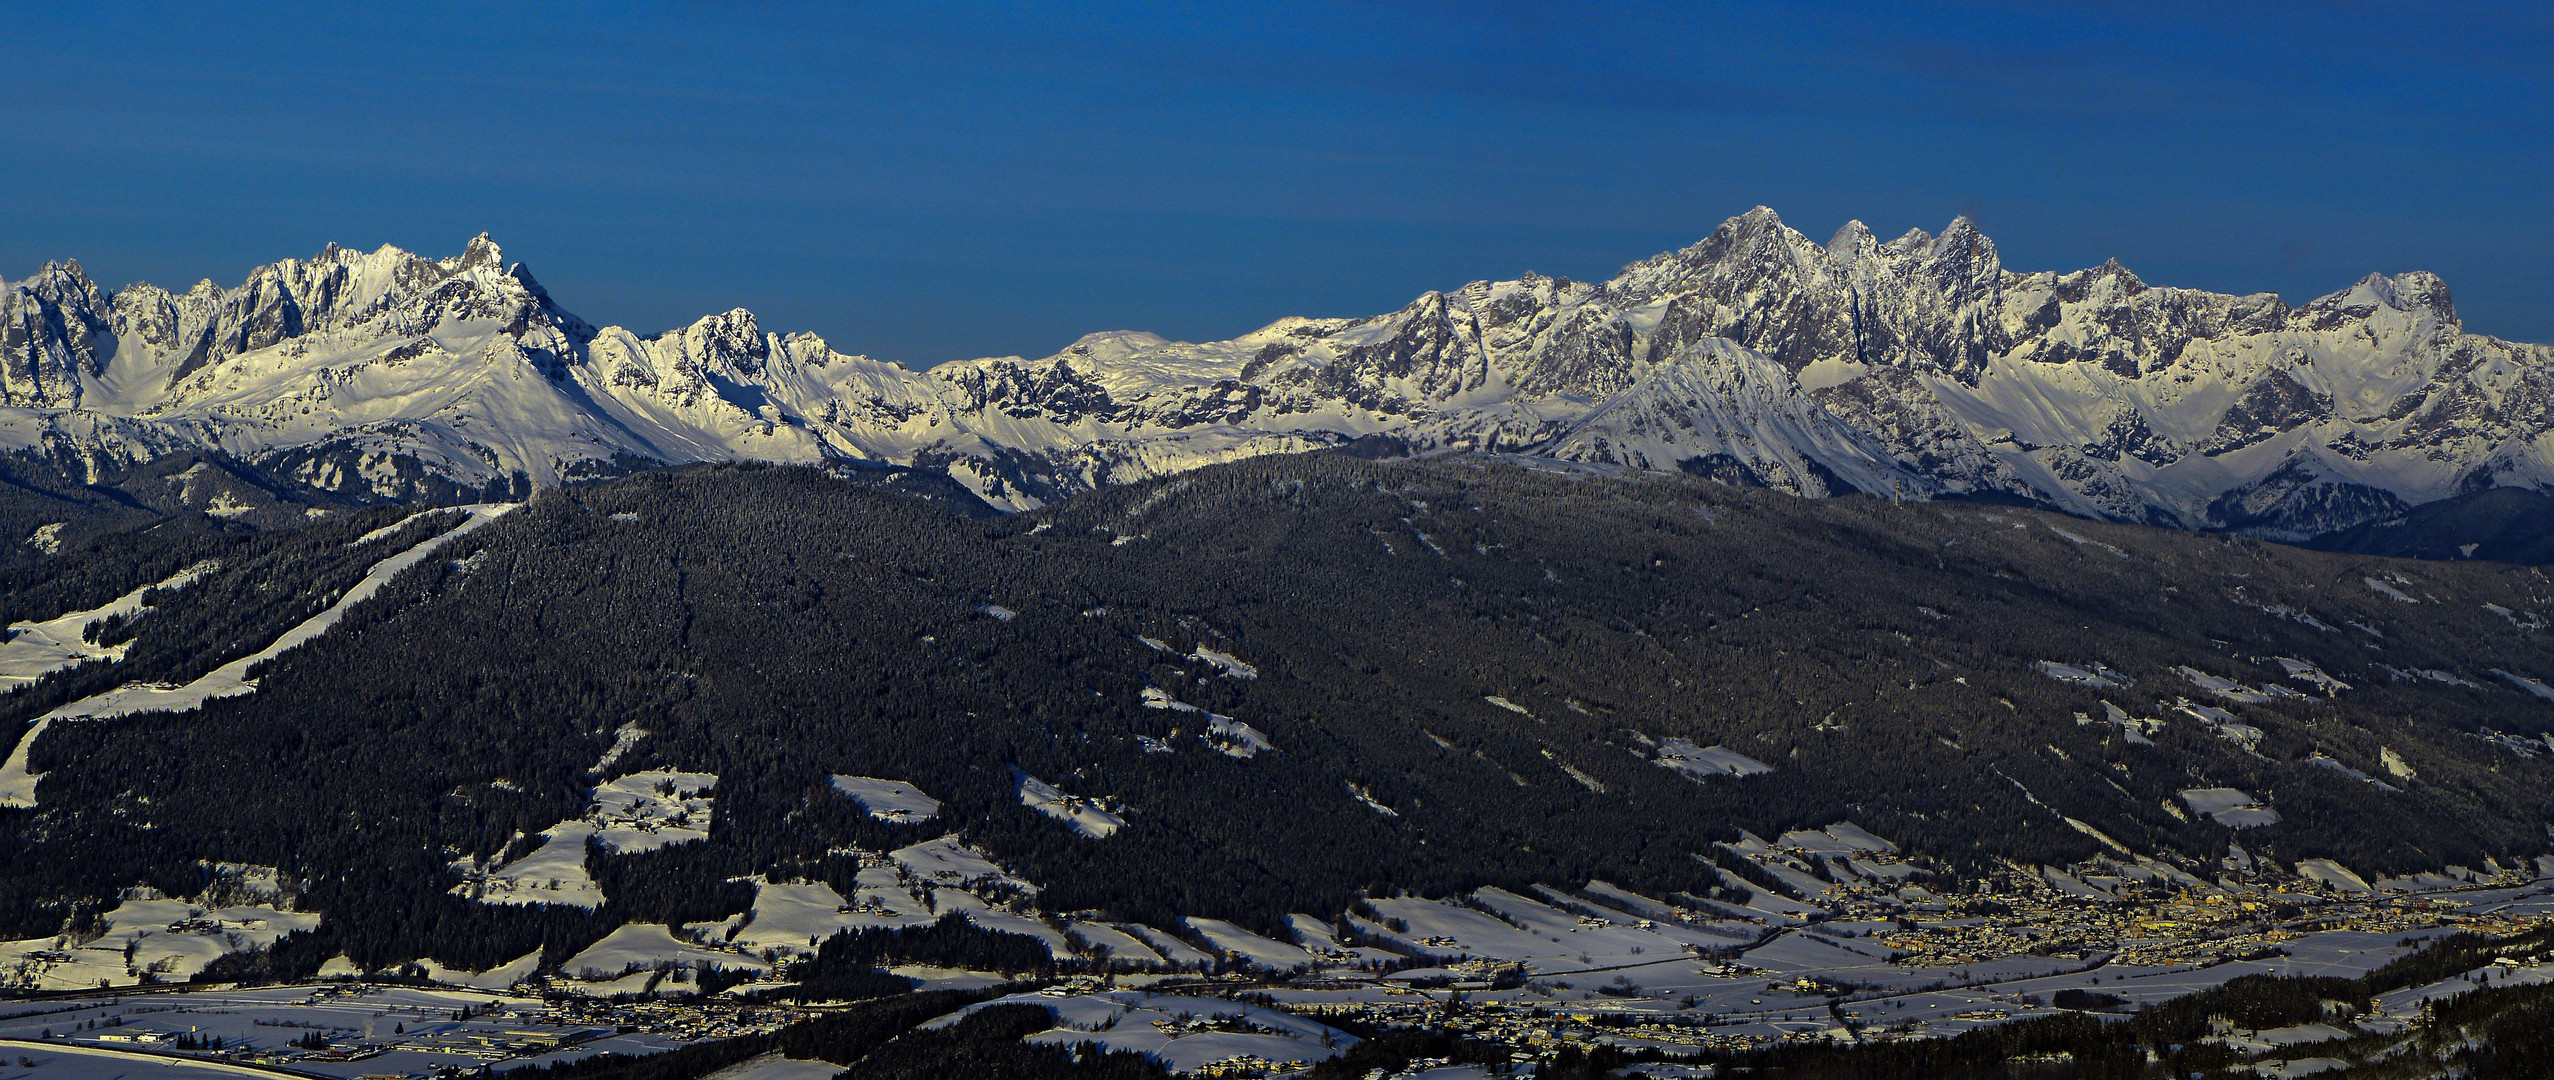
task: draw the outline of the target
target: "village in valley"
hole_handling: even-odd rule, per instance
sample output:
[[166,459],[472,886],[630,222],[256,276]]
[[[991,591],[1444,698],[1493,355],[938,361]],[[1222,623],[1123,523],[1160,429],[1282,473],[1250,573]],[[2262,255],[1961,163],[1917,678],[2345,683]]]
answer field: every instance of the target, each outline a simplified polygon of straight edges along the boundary
[[[841,1004],[801,995],[775,935],[805,936],[815,923],[947,912],[1049,942],[1055,966],[1039,973],[894,966],[917,989],[971,989],[1049,1008],[1057,1026],[1031,1040],[1137,1050],[1194,1076],[1286,1075],[1356,1044],[1354,1032],[1420,1028],[1506,1049],[1508,1072],[1601,1045],[1641,1056],[1646,1075],[1674,1077],[1695,1054],[1807,1041],[1863,1042],[1931,1038],[2066,1010],[2116,1014],[2255,974],[2359,976],[2452,932],[2510,936],[2554,922],[2554,865],[2500,865],[2370,883],[2332,865],[2285,868],[2234,849],[2212,879],[2152,858],[2106,858],[2066,868],[2013,866],[1956,886],[1942,868],[1850,824],[1728,844],[1717,895],[1649,897],[1599,881],[1518,892],[1487,887],[1456,899],[1369,898],[1335,921],[1293,916],[1286,939],[1199,917],[1168,929],[1037,912],[1017,885],[985,888],[1001,871],[953,842],[935,854],[942,877],[882,858],[873,896],[847,900],[821,886],[765,884],[754,936],[720,926],[626,927],[566,963],[459,973],[419,963],[368,973],[343,964],[320,984],[259,987],[188,983],[173,965],[90,992],[52,990],[0,1005],[0,1039],[28,1077],[78,1080],[146,1057],[182,1066],[355,1078],[464,1076],[611,1054],[636,1056],[783,1027]],[[194,937],[223,943],[251,921],[241,907],[212,911],[150,898],[118,910],[169,920],[150,927],[114,927],[138,959]],[[2398,1030],[2418,1022],[2425,1001],[2472,985],[2554,981],[2554,970],[2527,956],[2363,1005],[2353,1031]]]

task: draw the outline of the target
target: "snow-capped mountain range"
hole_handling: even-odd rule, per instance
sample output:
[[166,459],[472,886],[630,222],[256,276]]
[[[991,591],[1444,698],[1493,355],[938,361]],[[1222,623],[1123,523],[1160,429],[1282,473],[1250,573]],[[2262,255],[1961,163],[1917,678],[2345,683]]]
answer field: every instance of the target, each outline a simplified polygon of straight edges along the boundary
[[577,319],[483,234],[452,259],[335,248],[260,268],[234,289],[203,282],[183,294],[140,283],[108,296],[69,262],[0,288],[0,450],[37,452],[99,474],[175,451],[215,449],[277,477],[360,499],[419,499],[698,461],[876,461],[946,472],[997,506],[1026,507],[1080,490],[1245,456],[1313,449],[1364,439],[1398,453],[1488,450],[1692,473],[1799,493],[2014,498],[2099,517],[2302,539],[2485,487],[2554,487],[2554,349],[2464,333],[2442,280],[2427,273],[2376,275],[2307,304],[2147,285],[2116,262],[2070,274],[2010,272],[1967,220],[1882,242],[1856,221],[1821,246],[1761,208],[1728,220],[1700,244],[1638,262],[1601,284],[1535,276],[1425,294],[1397,312],[1357,319],[1285,319],[1230,341],[1193,344],[1133,331],[1091,334],[1052,357],[962,360],[919,371],[836,351],[815,334],[769,334],[742,308],[650,337]]

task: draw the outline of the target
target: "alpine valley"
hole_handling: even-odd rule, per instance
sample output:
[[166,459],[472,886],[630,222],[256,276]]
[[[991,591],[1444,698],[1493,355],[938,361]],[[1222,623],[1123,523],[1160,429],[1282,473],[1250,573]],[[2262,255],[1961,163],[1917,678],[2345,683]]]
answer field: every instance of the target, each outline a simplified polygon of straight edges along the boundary
[[2466,334],[2437,278],[2379,275],[2306,305],[2147,286],[2124,268],[2014,274],[1968,223],[1882,242],[1854,223],[1820,246],[1759,209],[1598,285],[1538,277],[1471,285],[1371,319],[1289,319],[1226,343],[1098,333],[1054,355],[898,368],[730,312],[651,338],[578,320],[483,235],[453,259],[335,249],[259,269],[237,288],[101,290],[68,262],[7,286],[0,358],[0,985],[0,1036],[38,1078],[76,1055],[342,1078],[527,1069],[534,1080],[817,1080],[822,1077],[1957,1076],[2528,1075],[2554,1001],[2554,582],[2541,571],[2554,470],[2554,350]]

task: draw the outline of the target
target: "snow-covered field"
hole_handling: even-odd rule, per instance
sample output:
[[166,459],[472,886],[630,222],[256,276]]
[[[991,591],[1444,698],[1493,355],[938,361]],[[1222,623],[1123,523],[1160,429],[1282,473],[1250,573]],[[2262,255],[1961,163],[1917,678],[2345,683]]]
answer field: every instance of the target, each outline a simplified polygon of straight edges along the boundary
[[1182,919],[1182,925],[1194,935],[1219,951],[1242,958],[1252,966],[1266,970],[1282,972],[1307,967],[1317,961],[1314,956],[1299,946],[1269,939],[1226,921],[1194,917]]
[[596,833],[593,824],[581,820],[564,822],[543,833],[544,842],[520,858],[480,872],[466,861],[457,864],[466,879],[450,891],[488,904],[553,904],[591,909],[599,908],[606,898],[586,868],[587,843]]
[[98,608],[64,614],[48,621],[12,623],[0,639],[0,693],[30,684],[55,671],[93,660],[121,661],[129,645],[100,646],[86,638],[89,626],[110,619],[129,622],[149,611],[143,601],[148,592],[183,589],[220,567],[218,562],[207,559],[159,582],[133,590]]
[[317,928],[321,916],[278,909],[270,904],[208,908],[185,900],[155,898],[126,900],[104,915],[105,933],[85,943],[63,935],[0,943],[0,988],[62,990],[138,983],[147,975],[166,981],[184,981],[224,954],[268,945],[289,933]]
[[[586,868],[588,841],[597,842],[611,852],[644,852],[670,845],[706,839],[714,807],[715,774],[653,769],[605,781],[594,788],[586,815],[578,819],[563,822],[540,834],[544,842],[519,858],[486,868],[466,859],[453,864],[465,879],[451,891],[488,904],[551,904],[596,909],[607,899]],[[604,760],[607,764],[627,748],[617,742]]]
[[830,1080],[843,1071],[841,1066],[820,1060],[801,1060],[788,1058],[774,1051],[710,1074],[705,1080]]
[[2281,819],[2277,813],[2263,805],[2252,796],[2238,789],[2222,787],[2184,790],[2178,794],[2192,811],[2209,817],[2230,828],[2241,829],[2275,824]]
[[[494,991],[504,991],[538,972],[542,956],[538,949],[512,961],[484,971],[473,971],[451,968],[430,959],[416,961],[431,980],[448,985]],[[396,970],[402,965],[393,965],[391,970]]]
[[758,883],[755,900],[747,915],[720,923],[688,924],[685,931],[759,955],[766,951],[785,956],[811,954],[823,940],[840,931],[927,924],[935,918],[931,904],[905,890],[892,869],[863,870],[856,900],[847,899],[830,886],[821,882]]
[[29,1045],[0,1040],[0,1050],[20,1063],[10,1080],[119,1080],[139,1074],[158,1080],[273,1080],[276,1074],[268,1070],[213,1061],[178,1061],[125,1049],[52,1043]]
[[657,770],[630,774],[596,786],[587,819],[595,825],[595,837],[609,850],[620,852],[650,851],[673,844],[707,839],[714,799],[708,793],[718,782],[715,774]]
[[1125,818],[1105,808],[1098,800],[1066,793],[1052,785],[1022,772],[1017,775],[1018,797],[1023,805],[1064,823],[1086,838],[1104,839],[1125,826]]
[[1219,999],[1157,995],[1133,989],[1086,995],[1018,994],[975,1005],[925,1026],[940,1028],[978,1010],[1002,1004],[1031,1004],[1047,1009],[1057,1018],[1054,1030],[1029,1036],[1031,1042],[1068,1046],[1091,1041],[1109,1050],[1139,1053],[1152,1057],[1174,1072],[1192,1072],[1210,1063],[1248,1055],[1268,1061],[1309,1063],[1325,1060],[1354,1047],[1360,1041],[1352,1035],[1283,1011]]
[[1035,893],[1035,886],[1012,875],[992,861],[990,857],[953,836],[946,836],[890,852],[889,857],[917,880],[931,885],[967,888],[989,885]]
[[[489,1064],[501,1069],[524,1060],[525,1041],[610,1035],[610,1031],[549,1026],[540,1023],[541,1000],[485,991],[349,985],[147,993],[69,1001],[28,1002],[18,1015],[0,1019],[1,1061],[25,1054],[38,1064],[9,1074],[13,1080],[111,1080],[118,1076],[149,1076],[183,1080],[278,1076],[274,1069],[164,1056],[181,1033],[221,1041],[226,1049],[264,1053],[289,1052],[289,1042],[308,1033],[322,1034],[336,1047],[359,1047],[361,1052],[328,1057],[298,1054],[285,1066],[297,1075],[354,1079],[361,1076],[429,1076],[446,1069],[469,1073]],[[586,1049],[624,1049],[610,1044],[648,1040],[644,1053],[669,1048],[675,1043],[655,1036],[618,1036],[583,1044]],[[474,1014],[467,1020],[454,1019],[465,1006]]]
[[1167,964],[1159,952],[1131,933],[1108,924],[1087,920],[1075,919],[1067,921],[1068,934],[1087,951],[1105,949],[1113,966],[1149,968]]
[[621,927],[561,964],[563,973],[586,980],[610,980],[631,972],[650,970],[660,966],[699,969],[711,965],[731,969],[770,970],[771,965],[746,955],[707,949],[675,937],[666,925],[633,923]]
[[2367,883],[2358,875],[2335,861],[2327,859],[2311,859],[2299,861],[2296,865],[2297,871],[2301,876],[2330,886],[2343,892],[2365,894],[2373,891]]
[[890,823],[903,824],[926,820],[938,814],[941,804],[910,783],[898,780],[836,774],[830,778],[834,789],[857,802],[875,819]]
[[1746,776],[1772,772],[1773,767],[1720,745],[1701,747],[1686,739],[1673,737],[1659,741],[1657,764],[1697,779],[1715,775]]

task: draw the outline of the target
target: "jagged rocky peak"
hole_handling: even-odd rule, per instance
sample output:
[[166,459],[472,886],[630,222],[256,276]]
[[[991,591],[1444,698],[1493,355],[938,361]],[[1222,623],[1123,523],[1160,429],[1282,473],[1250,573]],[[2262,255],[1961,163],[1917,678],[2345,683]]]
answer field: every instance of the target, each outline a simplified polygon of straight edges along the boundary
[[109,329],[108,304],[76,261],[48,262],[34,276],[8,285],[0,295],[0,405],[41,408],[77,400],[82,374],[97,375],[105,360],[97,338]]
[[1928,256],[1936,278],[1948,285],[1955,283],[1991,287],[2001,284],[2004,273],[1995,244],[1974,226],[1969,218],[1962,216],[1954,219],[1932,242]]
[[752,311],[739,307],[719,314],[702,318],[679,332],[679,346],[685,356],[750,374],[759,370],[761,363],[770,358],[770,347]]
[[1878,242],[1865,223],[1857,219],[1851,219],[1831,236],[1826,248],[1831,254],[1859,255],[1877,252]]
[[2414,315],[2426,314],[2437,318],[2440,328],[2462,329],[2461,319],[2456,313],[2447,283],[2437,275],[2424,271],[2410,271],[2390,276],[2382,273],[2370,273],[2349,288],[2316,299],[2300,310],[2316,323],[2367,319],[2383,310]]
[[442,265],[452,272],[459,272],[481,267],[496,269],[504,266],[501,247],[484,230],[467,243],[461,256],[456,259],[443,260]]

